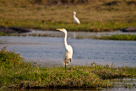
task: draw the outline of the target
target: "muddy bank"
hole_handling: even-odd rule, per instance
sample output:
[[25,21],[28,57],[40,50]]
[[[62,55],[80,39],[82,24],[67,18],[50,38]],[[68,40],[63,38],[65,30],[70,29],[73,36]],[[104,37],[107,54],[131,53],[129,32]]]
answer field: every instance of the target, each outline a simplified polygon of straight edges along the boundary
[[130,27],[125,28],[120,31],[124,32],[136,32],[136,27],[134,27],[130,26]]

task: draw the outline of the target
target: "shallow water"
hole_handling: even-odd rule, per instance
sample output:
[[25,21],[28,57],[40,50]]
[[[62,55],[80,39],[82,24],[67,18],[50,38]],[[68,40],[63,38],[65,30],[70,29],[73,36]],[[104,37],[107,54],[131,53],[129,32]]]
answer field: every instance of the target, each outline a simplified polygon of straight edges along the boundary
[[[136,66],[136,41],[121,41],[103,40],[84,39],[79,40],[81,39],[68,38],[68,44],[69,44],[73,47],[74,51],[73,59],[70,65],[89,65],[93,62],[95,62],[99,64],[106,65],[108,59],[108,63],[113,66]],[[63,61],[62,56],[64,48],[63,39],[63,37],[7,37],[1,36],[0,39],[2,42],[0,45],[0,47],[2,47],[7,46],[7,50],[17,50],[16,52],[21,54],[22,57],[26,58],[26,61],[36,62],[40,60],[40,65],[45,66],[43,65],[50,66],[61,66],[63,65]]]

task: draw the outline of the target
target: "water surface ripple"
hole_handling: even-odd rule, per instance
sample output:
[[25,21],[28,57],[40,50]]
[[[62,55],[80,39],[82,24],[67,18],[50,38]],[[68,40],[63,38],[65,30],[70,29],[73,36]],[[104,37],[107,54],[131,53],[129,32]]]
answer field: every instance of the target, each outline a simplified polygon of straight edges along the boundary
[[[110,65],[117,66],[136,66],[136,42],[134,41],[123,41],[103,40],[85,39],[80,39],[68,38],[68,44],[69,44],[73,47],[74,51],[73,60],[71,64],[69,65],[89,65],[93,62],[95,62],[99,64],[106,65],[108,60]],[[0,39],[1,42],[2,40],[2,43],[0,43],[0,47],[2,47],[7,46],[7,50],[17,50],[16,52],[21,54],[22,57],[26,58],[26,61],[29,61],[36,62],[40,60],[41,60],[40,64],[42,65],[55,66],[61,66],[63,65],[63,61],[62,56],[64,50],[63,37],[11,37],[13,36],[7,37],[1,36]]]

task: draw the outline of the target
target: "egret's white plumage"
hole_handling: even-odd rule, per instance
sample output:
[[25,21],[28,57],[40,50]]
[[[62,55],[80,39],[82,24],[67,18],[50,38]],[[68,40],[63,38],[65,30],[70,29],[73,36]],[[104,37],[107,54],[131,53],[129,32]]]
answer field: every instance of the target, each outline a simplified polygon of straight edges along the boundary
[[76,16],[76,12],[74,10],[73,15],[73,16],[75,23],[81,24],[80,23],[80,22],[78,18]]
[[65,29],[56,29],[63,32],[64,32],[65,35],[64,40],[65,50],[66,48],[65,52],[64,57],[63,55],[64,60],[65,68],[67,64],[68,65],[69,62],[71,62],[73,54],[73,48],[69,45],[67,43],[67,30]]

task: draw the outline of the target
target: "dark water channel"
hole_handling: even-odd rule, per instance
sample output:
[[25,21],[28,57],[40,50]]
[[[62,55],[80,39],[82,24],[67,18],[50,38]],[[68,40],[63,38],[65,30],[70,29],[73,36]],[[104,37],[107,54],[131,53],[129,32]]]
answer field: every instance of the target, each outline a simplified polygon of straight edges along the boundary
[[[121,41],[103,40],[84,39],[80,39],[68,38],[68,43],[73,47],[74,51],[73,60],[70,65],[89,65],[93,62],[95,62],[99,64],[106,65],[108,59],[109,64],[113,66],[136,66],[136,41]],[[0,42],[0,47],[2,47],[6,46],[7,48],[7,50],[15,50],[16,52],[22,54],[20,55],[26,59],[26,61],[36,62],[40,60],[41,60],[40,64],[44,66],[44,65],[49,66],[62,66],[63,64],[63,59],[62,57],[64,49],[63,38],[64,37],[7,37],[1,36],[0,38],[1,44]]]

